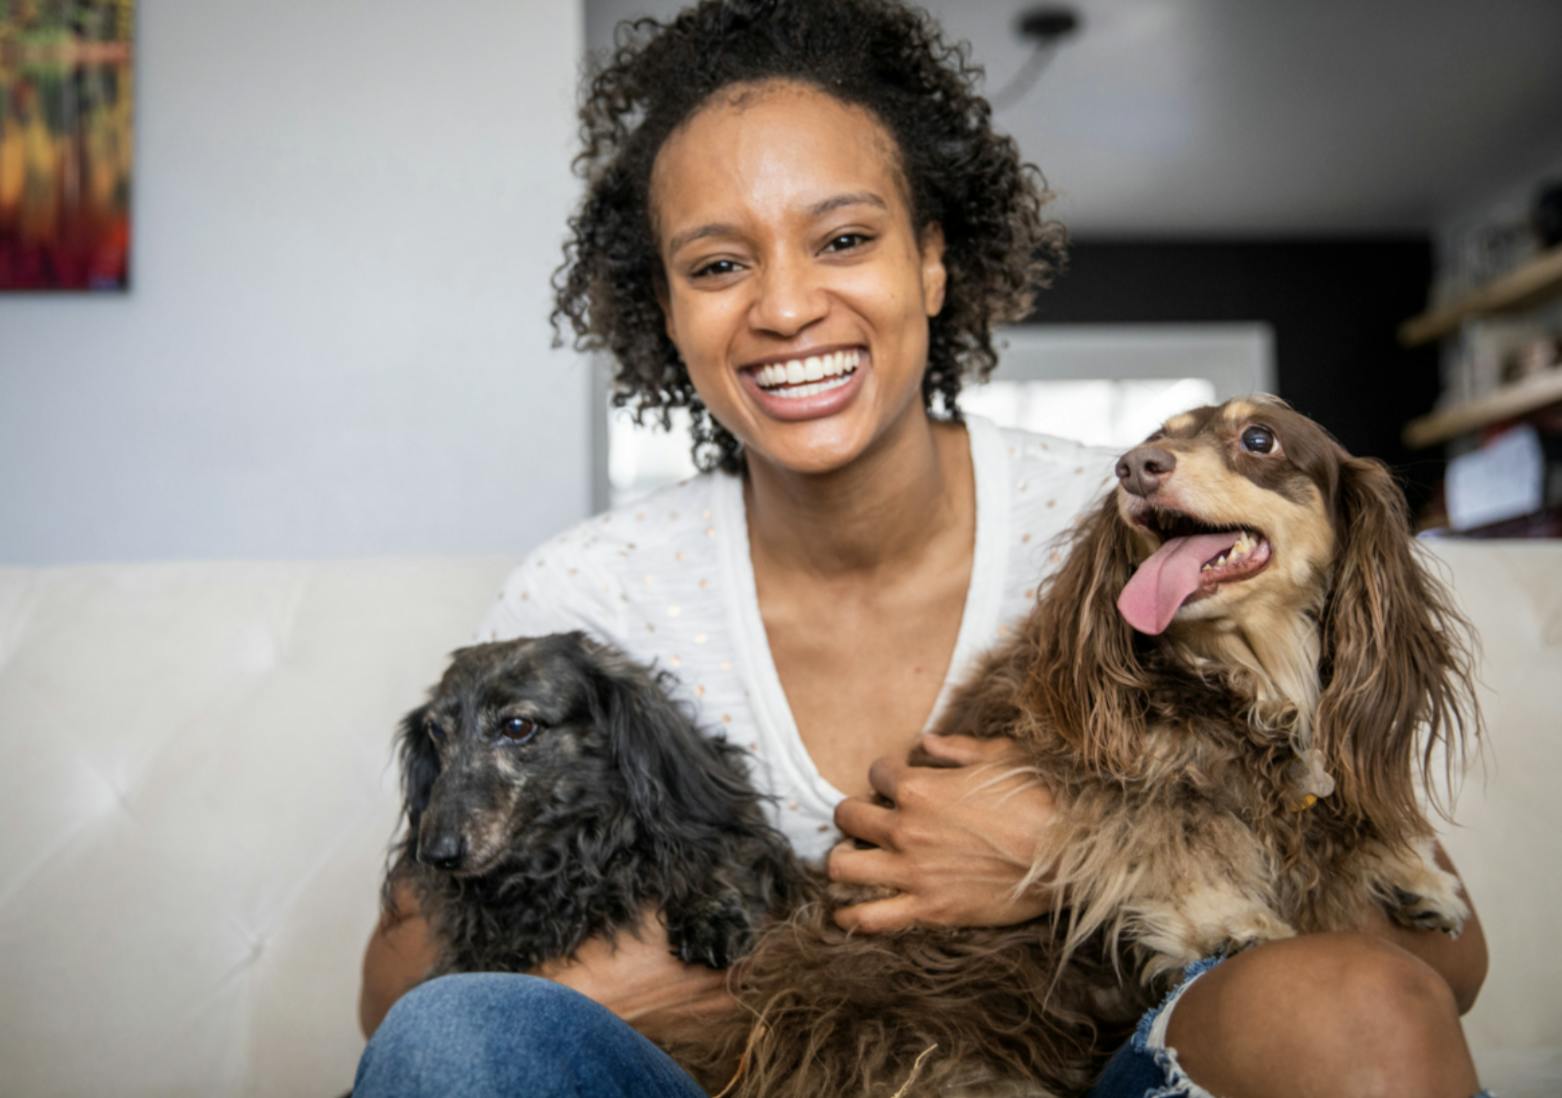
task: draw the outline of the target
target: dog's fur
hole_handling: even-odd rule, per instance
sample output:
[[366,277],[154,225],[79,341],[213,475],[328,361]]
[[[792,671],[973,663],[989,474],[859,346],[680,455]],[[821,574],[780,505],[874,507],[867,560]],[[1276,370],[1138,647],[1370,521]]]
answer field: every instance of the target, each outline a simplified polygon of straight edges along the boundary
[[672,950],[684,961],[722,969],[748,948],[762,920],[787,910],[796,900],[799,875],[785,838],[765,822],[762,798],[751,788],[741,750],[704,733],[665,695],[663,678],[577,632],[458,649],[429,701],[403,719],[398,739],[403,778],[405,832],[393,850],[384,893],[388,912],[397,883],[409,882],[434,931],[439,957],[430,975],[459,971],[529,971],[545,960],[569,957],[586,939],[635,926],[646,908],[660,909]]
[[[1466,625],[1416,556],[1398,487],[1379,463],[1352,457],[1318,426],[1272,398],[1252,398],[1177,416],[1149,441],[1176,464],[1158,483],[1135,483],[1131,459],[1119,468],[1120,488],[1083,520],[1020,636],[990,655],[947,710],[938,731],[1014,738],[1058,807],[1038,846],[1034,871],[1054,900],[1053,915],[1025,926],[858,937],[835,929],[825,904],[806,906],[792,922],[768,932],[730,980],[749,1014],[684,1058],[702,1066],[745,1063],[731,1093],[753,1097],[1082,1094],[1140,1011],[1154,1002],[1189,961],[1302,932],[1362,927],[1377,907],[1404,925],[1458,932],[1467,913],[1454,879],[1430,861],[1433,832],[1417,801],[1438,744],[1453,767],[1477,726]],[[1267,539],[1270,557],[1261,570],[1190,597],[1161,636],[1135,633],[1115,606],[1136,567],[1173,532],[1201,528],[1250,528]],[[1253,424],[1268,428],[1279,442],[1270,453],[1251,452],[1241,440]]]

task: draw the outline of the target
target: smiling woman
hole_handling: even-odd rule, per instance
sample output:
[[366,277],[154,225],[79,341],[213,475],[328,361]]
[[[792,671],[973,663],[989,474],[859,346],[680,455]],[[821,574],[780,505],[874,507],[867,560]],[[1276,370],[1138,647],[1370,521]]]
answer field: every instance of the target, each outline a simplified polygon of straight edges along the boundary
[[[908,430],[926,430],[921,386],[928,359],[928,320],[942,310],[947,278],[939,227],[916,228],[892,138],[869,112],[800,83],[774,81],[732,88],[673,133],[656,159],[651,194],[662,233],[666,332],[680,353],[701,402],[750,457],[750,470],[776,465],[802,473],[840,469],[874,446],[896,446]],[[719,171],[711,170],[709,149],[726,149]]]
[[[681,678],[683,700],[706,725],[745,749],[776,824],[802,857],[823,861],[832,879],[879,887],[880,898],[835,910],[840,926],[870,934],[921,925],[998,926],[1024,923],[1051,909],[1044,866],[1032,865],[1054,807],[1004,739],[923,736],[936,767],[908,765],[908,753],[984,650],[1030,611],[1038,585],[1062,558],[1051,546],[1111,476],[1109,456],[1063,440],[961,419],[961,383],[994,367],[993,324],[1019,318],[1055,269],[1062,230],[1044,220],[1041,177],[991,125],[976,66],[925,15],[891,0],[706,0],[666,23],[635,21],[586,90],[578,167],[587,185],[556,280],[555,323],[614,359],[614,401],[652,418],[686,407],[701,475],[558,535],[520,564],[480,633],[487,640],[581,629]],[[373,1037],[360,1069],[358,1093],[698,1094],[694,1083],[624,1024],[658,1036],[702,1030],[701,1012],[731,1010],[721,974],[676,960],[662,925],[647,919],[636,936],[592,942],[536,978],[430,983],[402,999]],[[392,1000],[427,971],[430,931],[407,896],[400,914],[375,933],[366,962],[362,1018],[372,1032]],[[1219,980],[1260,1001],[1285,994],[1287,966],[1240,964]],[[1409,955],[1361,969],[1365,983],[1405,987],[1407,965],[1439,985],[1444,977]],[[1143,1094],[1160,1069],[1145,1053],[1124,1052],[1146,1084],[1099,1094]],[[1305,969],[1333,948],[1313,943],[1285,961]],[[1427,1033],[1443,1041],[1451,1023],[1437,1003]],[[1388,1012],[1416,1039],[1421,1014]],[[1267,1068],[1247,1092],[1277,1094]],[[539,1027],[532,1042],[512,1027],[523,1016]],[[1321,1059],[1305,1039],[1294,1041],[1296,1058]]]
[[[896,4],[731,2],[693,6],[665,25],[647,18],[619,27],[617,52],[593,79],[581,111],[584,146],[576,165],[591,182],[556,282],[555,323],[569,323],[580,346],[608,350],[615,362],[614,401],[648,415],[684,406],[692,411],[697,465],[736,471],[743,463],[741,446],[718,416],[713,421],[664,322],[662,304],[672,274],[668,253],[708,234],[742,227],[731,210],[672,227],[660,203],[671,196],[653,182],[665,179],[666,157],[695,124],[711,122],[700,108],[727,103],[738,111],[764,103],[768,92],[826,91],[836,113],[851,116],[848,156],[854,167],[882,175],[877,186],[843,184],[846,189],[823,189],[830,177],[815,178],[810,213],[820,220],[844,211],[836,205],[899,207],[918,245],[927,229],[941,230],[947,284],[943,306],[924,328],[928,346],[922,384],[924,403],[954,416],[963,376],[985,377],[996,361],[991,328],[1027,315],[1035,291],[1047,284],[1062,260],[1063,230],[1040,216],[1046,194],[1039,170],[1022,163],[1012,140],[991,130],[989,105],[974,91],[981,72],[926,16]],[[713,186],[727,167],[718,147],[685,141],[697,170],[683,182]],[[785,135],[810,151],[841,135],[793,125]],[[867,241],[826,238],[814,244],[848,250]],[[718,263],[712,274],[723,277],[737,268]]]

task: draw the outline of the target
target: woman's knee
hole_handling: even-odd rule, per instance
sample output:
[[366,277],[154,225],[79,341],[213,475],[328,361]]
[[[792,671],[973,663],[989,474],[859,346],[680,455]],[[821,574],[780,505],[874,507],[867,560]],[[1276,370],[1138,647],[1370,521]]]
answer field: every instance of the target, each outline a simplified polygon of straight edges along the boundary
[[1390,943],[1364,935],[1340,935],[1341,941],[1331,943],[1323,967],[1329,970],[1327,981],[1316,986],[1312,1009],[1308,1010],[1309,1028],[1341,1058],[1372,1065],[1382,1080],[1372,1093],[1416,1095],[1453,1094],[1470,1095],[1476,1088],[1453,991],[1432,966]]
[[[1170,1020],[1168,1040],[1193,1078],[1220,1094],[1278,1093],[1287,1087],[1279,1078],[1294,1080],[1300,1093],[1309,1085],[1326,1087],[1328,1093],[1364,1095],[1470,1095],[1476,1088],[1453,994],[1435,970],[1400,948],[1367,935],[1330,933],[1269,944],[1233,958],[1191,987]],[[1249,1085],[1267,1078],[1267,1089]]]
[[383,1027],[390,1026],[393,1039],[410,1032],[443,1032],[452,1026],[468,1030],[489,1020],[501,1021],[512,1035],[541,1017],[591,1004],[586,999],[554,982],[537,977],[507,973],[464,973],[442,976],[417,985],[398,1000],[387,1015]]
[[396,1002],[368,1044],[359,1066],[355,1093],[389,1095],[480,1093],[493,1086],[523,1084],[530,1079],[557,1077],[579,1049],[604,1023],[604,1009],[552,981],[516,974],[472,973],[446,976],[418,985]]

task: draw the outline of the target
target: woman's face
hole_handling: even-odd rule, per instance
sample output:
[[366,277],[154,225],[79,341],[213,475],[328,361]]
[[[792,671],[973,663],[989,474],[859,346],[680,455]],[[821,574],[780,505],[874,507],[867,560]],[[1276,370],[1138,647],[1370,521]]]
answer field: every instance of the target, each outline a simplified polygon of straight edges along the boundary
[[652,170],[652,208],[666,280],[664,306],[668,334],[682,355],[698,394],[718,421],[742,442],[749,456],[797,472],[818,473],[843,467],[909,417],[924,417],[920,383],[927,361],[928,319],[941,309],[945,284],[942,235],[934,228],[920,235],[914,227],[893,138],[871,114],[806,85],[772,82],[726,90],[689,119],[662,147]]

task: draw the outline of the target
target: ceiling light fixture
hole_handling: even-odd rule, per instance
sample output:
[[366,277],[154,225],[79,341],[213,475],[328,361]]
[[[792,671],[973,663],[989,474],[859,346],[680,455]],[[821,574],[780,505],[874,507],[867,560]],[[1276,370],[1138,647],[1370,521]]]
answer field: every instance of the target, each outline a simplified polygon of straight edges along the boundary
[[1021,39],[1034,44],[1033,51],[1019,70],[1005,85],[988,97],[994,111],[1002,110],[1019,102],[1032,88],[1055,55],[1059,43],[1079,30],[1081,19],[1073,8],[1056,5],[1044,5],[1022,11],[1015,21],[1014,30]]

